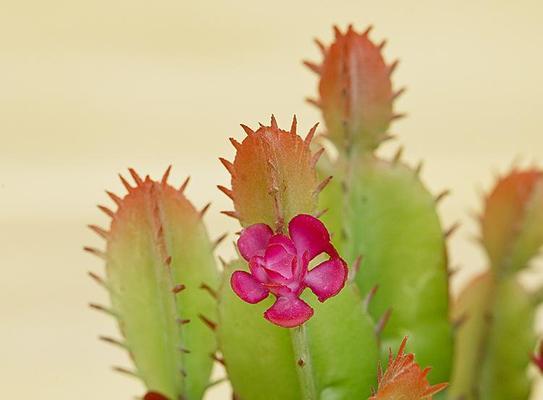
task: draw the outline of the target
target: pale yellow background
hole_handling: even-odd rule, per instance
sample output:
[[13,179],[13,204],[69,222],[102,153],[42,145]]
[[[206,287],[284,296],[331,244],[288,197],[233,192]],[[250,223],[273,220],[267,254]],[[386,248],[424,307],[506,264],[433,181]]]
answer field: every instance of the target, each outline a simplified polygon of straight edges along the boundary
[[[399,57],[402,61],[394,78],[397,87],[407,85],[409,89],[397,106],[410,117],[392,127],[400,140],[384,146],[383,153],[391,154],[402,142],[408,162],[425,159],[424,179],[434,193],[450,187],[454,194],[439,207],[445,227],[459,219],[465,224],[452,242],[452,265],[461,265],[469,273],[484,266],[483,255],[467,238],[476,231],[467,210],[480,208],[475,189],[489,187],[493,171],[504,171],[517,155],[527,163],[542,159],[543,93],[543,7],[539,1],[267,1],[147,1],[1,0],[0,11],[0,386],[3,399],[129,399],[143,390],[135,381],[111,372],[109,365],[130,365],[121,351],[96,341],[97,334],[117,334],[112,321],[86,308],[89,301],[108,302],[103,292],[85,276],[87,270],[102,272],[100,261],[82,252],[82,245],[102,245],[84,224],[106,222],[94,204],[110,202],[102,190],[106,188],[123,192],[115,174],[131,166],[157,177],[169,163],[174,165],[172,181],[179,182],[189,173],[193,179],[187,195],[199,206],[214,201],[207,219],[211,236],[236,231],[236,224],[217,213],[230,205],[214,186],[227,183],[227,176],[216,157],[233,155],[227,136],[244,137],[238,123],[253,125],[275,113],[281,125],[289,126],[292,114],[297,113],[303,131],[319,119],[319,113],[303,102],[304,97],[315,93],[316,78],[301,66],[301,58],[319,58],[311,38],[318,36],[329,42],[332,24],[354,23],[361,29],[372,22],[375,40],[390,38],[385,54],[388,60]],[[208,398],[226,399],[226,385],[212,392]],[[219,253],[227,258],[231,253],[230,244],[221,246]]]

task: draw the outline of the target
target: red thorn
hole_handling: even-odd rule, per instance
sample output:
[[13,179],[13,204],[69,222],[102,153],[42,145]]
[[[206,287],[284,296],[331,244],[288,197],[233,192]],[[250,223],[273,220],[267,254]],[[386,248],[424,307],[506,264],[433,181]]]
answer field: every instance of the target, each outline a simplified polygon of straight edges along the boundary
[[394,72],[397,67],[399,63],[399,60],[395,60],[388,68],[388,72],[389,76]]
[[199,213],[200,217],[201,219],[209,209],[211,205],[210,201],[209,203],[206,204]]
[[403,88],[402,88],[398,90],[394,93],[393,94],[392,99],[395,100],[400,96],[405,93],[406,89],[405,87]]
[[183,325],[190,323],[192,321],[189,319],[182,319],[178,318],[176,321],[178,324]]
[[313,72],[319,75],[320,75],[322,71],[322,67],[321,66],[309,61],[304,60],[303,63],[303,64]]
[[444,199],[446,197],[450,195],[450,191],[451,190],[448,189],[444,190],[435,197],[435,202],[438,203]]
[[179,349],[182,353],[186,354],[190,354],[191,352],[191,351],[185,348],[181,348]]
[[188,176],[182,184],[179,189],[180,194],[181,193],[184,193],[190,181],[190,176]]
[[305,139],[304,138],[304,142],[308,147],[309,145],[313,139],[317,128],[319,124],[320,123],[316,123],[310,130],[307,135]]
[[311,162],[311,166],[314,168],[317,164],[320,158],[324,152],[325,150],[324,148],[320,148],[312,157]]
[[417,165],[415,169],[415,175],[418,176],[419,176],[421,172],[424,165],[424,163],[421,159]]
[[296,135],[297,129],[297,119],[295,114],[294,113],[291,125],[290,132],[292,135]]
[[315,38],[314,41],[317,46],[323,55],[326,55],[326,48],[323,44],[319,39]]
[[377,323],[375,327],[375,331],[377,335],[380,335],[383,330],[390,319],[392,313],[392,309],[388,308]]
[[98,205],[97,207],[103,212],[110,217],[113,218],[115,214],[114,213],[113,211],[106,207],[102,205]]
[[298,366],[303,368],[305,365],[305,364],[304,360],[300,358],[299,360],[298,358],[297,364]]
[[139,376],[133,371],[127,369],[123,367],[115,366],[113,366],[112,369],[117,372],[121,373],[134,377],[139,378]]
[[115,202],[117,206],[120,206],[122,203],[122,199],[120,197],[113,193],[109,191],[106,191],[107,195]]
[[103,238],[106,239],[108,238],[109,232],[106,230],[102,228],[95,225],[88,225],[88,228]]
[[351,280],[353,280],[355,278],[359,271],[361,266],[362,256],[363,255],[359,255],[355,260],[352,266],[350,271],[351,273]]
[[213,331],[215,331],[217,328],[217,323],[214,322],[208,319],[208,318],[201,314],[198,314],[198,316],[203,323],[207,326]]
[[275,129],[278,129],[278,125],[275,117],[272,113],[271,118],[271,127]]
[[218,295],[217,292],[208,285],[206,283],[202,283],[200,286],[200,289],[204,290],[210,294],[214,299],[218,299]]
[[106,258],[106,254],[103,252],[95,248],[85,246],[84,248],[83,246],[83,250],[100,258],[105,260]]
[[176,294],[186,289],[186,286],[183,284],[177,284],[179,285],[175,285],[172,289],[172,291],[175,295]]
[[128,169],[130,174],[136,183],[138,187],[139,186],[143,184],[143,182],[141,178],[133,168],[130,168]]
[[233,191],[221,185],[218,185],[217,188],[228,197],[233,200],[234,200]]
[[233,138],[229,138],[229,140],[236,150],[239,150],[241,148],[241,144]]
[[369,25],[367,29],[362,33],[362,36],[368,36],[369,34],[373,29],[373,25]]
[[378,49],[382,51],[386,45],[387,44],[387,40],[385,39],[378,45]]
[[110,309],[104,306],[94,303],[89,303],[89,307],[92,309],[103,312],[112,316],[116,316],[114,312]]
[[221,213],[235,219],[239,219],[239,216],[237,212],[235,211],[221,211]]
[[405,113],[400,113],[396,114],[393,114],[391,119],[393,120],[397,120],[405,118],[408,115]]
[[375,296],[379,288],[379,285],[376,285],[372,287],[366,296],[364,300],[364,308],[367,312],[368,311],[370,303]]
[[132,188],[128,182],[126,180],[120,173],[119,176],[119,177],[123,185],[128,192],[132,192],[134,188]]
[[104,336],[98,336],[99,340],[111,344],[124,348],[126,348],[126,345],[122,342],[116,339],[110,337]]
[[106,284],[104,280],[101,277],[94,273],[90,271],[89,270],[88,274],[95,282],[104,287],[106,286]]
[[167,256],[164,260],[164,264],[168,266],[170,266],[172,261],[172,257],[171,256]]
[[399,162],[402,156],[403,152],[403,146],[402,146],[400,147],[399,147],[392,160],[393,163],[395,164]]
[[342,34],[338,27],[335,24],[333,27],[335,38],[338,39],[342,37]]
[[320,183],[314,191],[314,194],[317,195],[326,187],[333,177],[334,176],[329,176]]
[[220,161],[230,174],[233,175],[234,173],[234,165],[229,161],[224,158],[220,157],[222,158],[219,158]]
[[330,209],[326,208],[320,211],[315,214],[315,218],[319,218],[321,217],[328,212],[328,210]]
[[162,185],[166,185],[172,168],[172,165],[169,165],[164,173],[162,177],[161,182]]
[[255,133],[252,129],[247,126],[243,124],[240,124],[240,125],[248,136],[249,136]]

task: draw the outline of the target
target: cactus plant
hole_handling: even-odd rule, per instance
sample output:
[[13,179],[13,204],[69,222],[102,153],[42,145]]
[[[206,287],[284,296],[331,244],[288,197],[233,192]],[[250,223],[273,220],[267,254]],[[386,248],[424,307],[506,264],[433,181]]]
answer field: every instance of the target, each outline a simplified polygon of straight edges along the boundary
[[[458,330],[454,372],[452,381],[451,398],[482,399],[498,399],[527,398],[531,389],[531,383],[526,372],[536,340],[533,328],[535,313],[540,295],[529,291],[518,281],[519,273],[527,267],[529,262],[543,244],[543,172],[531,169],[520,171],[514,170],[498,180],[495,187],[485,199],[484,211],[480,219],[482,235],[481,240],[488,256],[490,267],[472,280],[460,294],[454,306],[455,318],[463,321]],[[514,337],[514,347],[509,344]]]
[[383,358],[389,348],[398,346],[404,336],[409,335],[409,345],[422,363],[434,366],[430,379],[434,382],[448,380],[452,353],[452,331],[448,315],[448,276],[444,237],[436,211],[436,201],[420,181],[417,169],[412,169],[400,162],[400,152],[390,161],[380,159],[374,154],[379,144],[391,136],[387,133],[391,122],[401,116],[393,112],[393,102],[403,91],[393,91],[390,76],[398,62],[387,65],[380,53],[384,44],[376,45],[369,39],[370,28],[360,35],[350,25],[345,34],[335,27],[335,41],[328,47],[317,41],[324,57],[321,64],[305,62],[319,77],[319,99],[310,101],[321,109],[326,126],[326,137],[336,146],[339,155],[336,160],[321,164],[322,175],[334,175],[332,186],[321,195],[321,206],[329,210],[322,218],[333,230],[336,245],[349,263],[362,256],[365,265],[356,276],[356,282],[363,294],[371,291],[374,286],[380,287],[369,308],[374,320],[389,315],[389,322],[381,334]]
[[[90,227],[107,241],[105,253],[101,253],[106,263],[106,277],[103,281],[110,295],[111,303],[110,313],[116,317],[124,339],[122,344],[130,353],[136,369],[134,374],[141,379],[147,388],[156,395],[149,394],[148,399],[159,394],[171,399],[200,399],[207,385],[213,361],[210,355],[216,348],[216,340],[212,332],[199,317],[216,319],[216,301],[207,293],[206,288],[218,288],[218,273],[212,255],[213,244],[209,240],[202,221],[203,211],[198,212],[183,194],[186,184],[177,190],[167,183],[169,168],[160,182],[151,180],[148,175],[144,180],[131,168],[130,172],[136,183],[133,187],[121,176],[122,181],[128,192],[123,198],[107,192],[117,206],[116,211],[100,206],[111,219],[110,229],[106,230],[94,226]],[[88,249],[97,254],[98,250]]]

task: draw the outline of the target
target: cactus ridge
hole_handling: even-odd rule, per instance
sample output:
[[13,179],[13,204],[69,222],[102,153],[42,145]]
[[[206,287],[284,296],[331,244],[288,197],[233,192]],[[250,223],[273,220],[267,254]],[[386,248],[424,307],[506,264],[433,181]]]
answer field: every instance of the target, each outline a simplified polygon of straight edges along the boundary
[[[136,366],[136,371],[132,374],[142,379],[148,388],[164,394],[169,398],[182,398],[187,400],[200,398],[205,388],[212,363],[210,353],[215,351],[215,340],[212,332],[202,334],[202,330],[213,326],[216,299],[212,295],[218,278],[211,255],[215,245],[225,238],[221,236],[215,244],[210,242],[201,221],[209,207],[209,203],[199,212],[192,206],[183,193],[187,186],[188,178],[178,190],[168,184],[170,166],[159,181],[154,181],[148,176],[142,179],[134,169],[129,169],[133,184],[120,175],[121,181],[127,192],[122,198],[110,192],[106,192],[117,206],[115,211],[101,205],[99,209],[112,219],[108,230],[90,224],[89,228],[107,241],[107,250],[103,252],[92,248],[84,249],[105,259],[107,278],[103,279],[90,272],[91,278],[106,288],[111,296],[112,308],[91,304],[93,308],[110,313],[117,319],[124,341],[101,336],[102,341],[120,346],[128,351]],[[204,251],[203,256],[185,245],[185,241]],[[194,308],[202,306],[202,313],[197,313]],[[117,371],[128,372],[123,367]],[[196,315],[200,322],[194,322]]]

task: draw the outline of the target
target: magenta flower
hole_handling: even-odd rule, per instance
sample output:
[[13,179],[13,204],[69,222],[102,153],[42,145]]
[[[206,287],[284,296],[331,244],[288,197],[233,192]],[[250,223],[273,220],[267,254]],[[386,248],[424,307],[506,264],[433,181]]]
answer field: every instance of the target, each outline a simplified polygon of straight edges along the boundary
[[[271,293],[276,297],[276,301],[264,314],[264,318],[277,325],[288,328],[299,326],[313,316],[313,309],[299,297],[306,287],[312,290],[321,302],[337,294],[344,287],[347,276],[347,266],[330,242],[330,236],[325,226],[317,218],[300,213],[289,222],[289,236],[273,232],[267,224],[255,224],[243,230],[237,244],[241,256],[249,262],[250,273],[243,271],[235,271],[231,277],[231,285],[235,293],[243,300],[251,304],[259,303]],[[309,270],[309,262],[325,252],[330,258]]]

